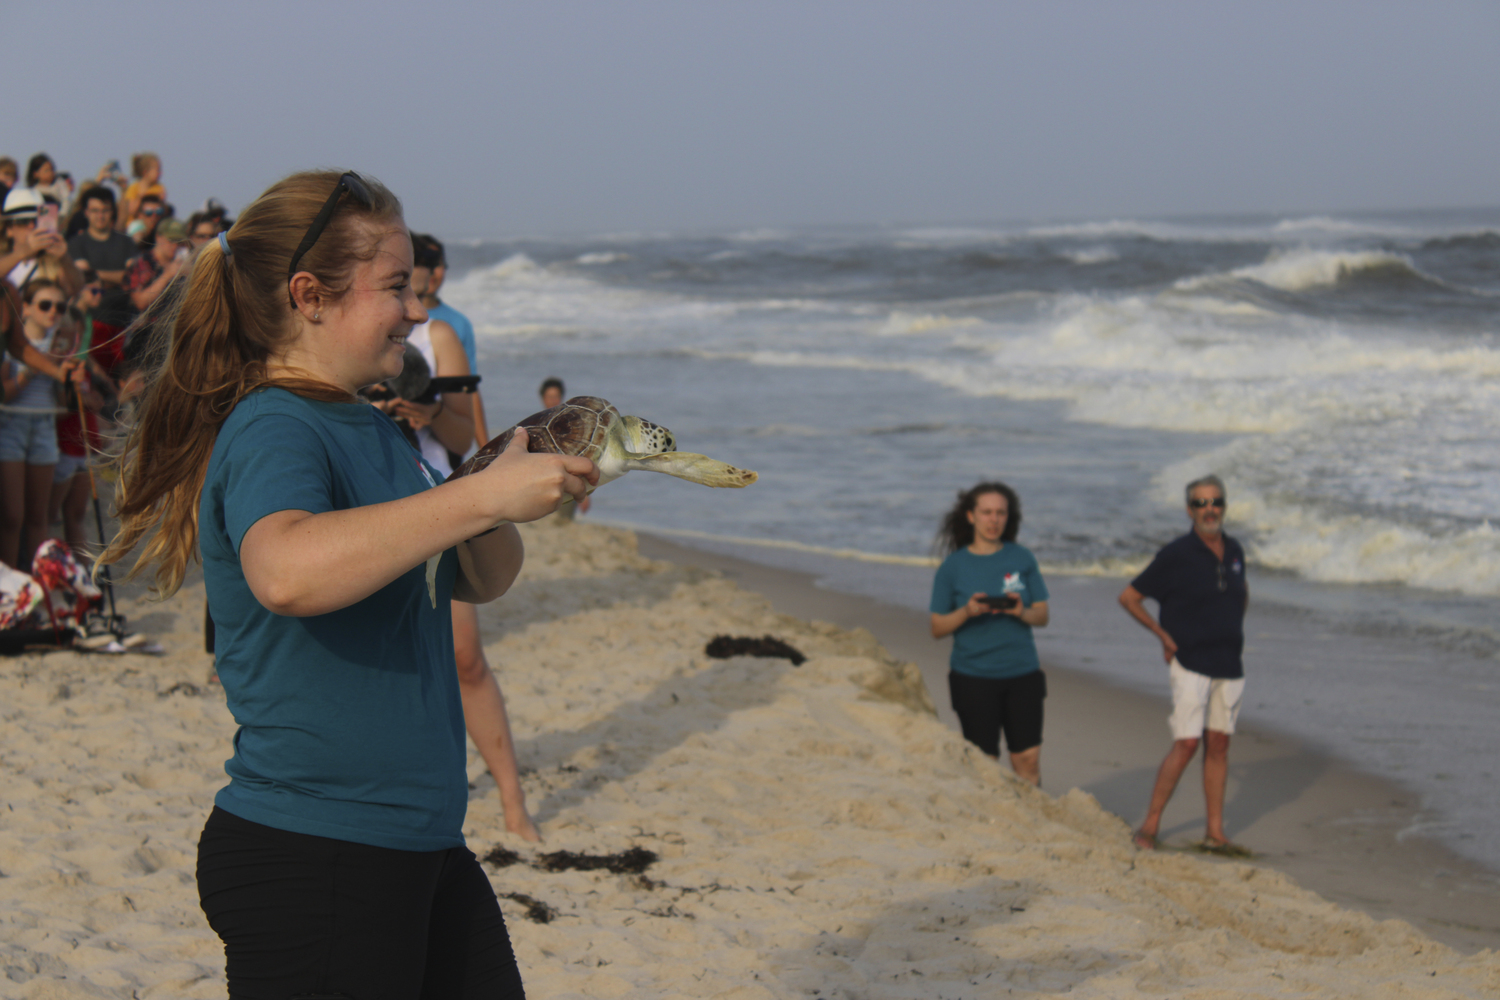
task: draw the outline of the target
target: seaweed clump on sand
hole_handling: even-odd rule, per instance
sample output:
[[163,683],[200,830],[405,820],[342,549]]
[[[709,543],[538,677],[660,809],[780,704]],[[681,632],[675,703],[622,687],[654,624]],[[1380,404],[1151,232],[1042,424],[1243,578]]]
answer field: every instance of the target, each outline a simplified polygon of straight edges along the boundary
[[532,921],[541,924],[549,923],[558,916],[558,912],[548,904],[522,893],[513,892],[501,894],[503,898],[509,899],[520,904],[526,908],[525,916]]
[[516,852],[503,847],[497,846],[490,851],[481,859],[483,863],[499,868],[509,867],[521,861],[521,856]]
[[606,870],[614,874],[625,874],[640,875],[660,858],[656,853],[636,845],[628,850],[606,855],[592,855],[568,851],[559,851],[541,855],[535,864],[537,868],[551,872],[558,872],[566,870]]
[[707,645],[705,651],[708,656],[721,659],[726,659],[736,656],[771,657],[788,659],[795,666],[799,666],[807,660],[806,656],[789,644],[778,638],[768,635],[759,638],[751,637],[733,637],[725,635],[720,635],[713,638]]

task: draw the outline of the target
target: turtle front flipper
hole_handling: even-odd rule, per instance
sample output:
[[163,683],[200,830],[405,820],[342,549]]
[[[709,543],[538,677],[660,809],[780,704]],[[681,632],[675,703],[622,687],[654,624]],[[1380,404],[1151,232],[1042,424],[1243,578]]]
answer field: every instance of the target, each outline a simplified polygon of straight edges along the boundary
[[674,452],[643,456],[632,455],[624,463],[626,470],[635,470],[659,472],[715,488],[742,488],[757,481],[758,475],[755,471],[741,469],[700,454]]

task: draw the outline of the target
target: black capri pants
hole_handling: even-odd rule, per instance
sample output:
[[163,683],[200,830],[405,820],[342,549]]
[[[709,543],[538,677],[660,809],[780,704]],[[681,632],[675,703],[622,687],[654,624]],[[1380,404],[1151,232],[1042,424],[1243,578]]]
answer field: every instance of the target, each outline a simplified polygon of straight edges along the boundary
[[463,846],[435,852],[408,852],[283,831],[258,824],[214,808],[200,840],[197,873],[201,904],[211,926],[224,942],[230,1000],[291,1000],[298,997],[361,1000],[424,1000],[525,998],[508,933],[493,890],[473,853]]
[[951,704],[960,721],[964,737],[990,756],[998,757],[1000,736],[1003,731],[1007,748],[1014,755],[1042,744],[1043,704],[1046,694],[1046,676],[1040,669],[1018,677],[1001,679],[981,677],[950,671],[949,678]]

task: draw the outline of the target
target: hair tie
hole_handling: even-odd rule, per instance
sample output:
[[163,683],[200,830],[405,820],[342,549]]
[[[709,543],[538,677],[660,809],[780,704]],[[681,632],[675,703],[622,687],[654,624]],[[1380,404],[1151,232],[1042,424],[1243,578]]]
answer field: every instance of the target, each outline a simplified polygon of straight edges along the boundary
[[227,234],[223,232],[218,234],[218,240],[223,256],[227,258],[232,257],[232,251],[227,240]]

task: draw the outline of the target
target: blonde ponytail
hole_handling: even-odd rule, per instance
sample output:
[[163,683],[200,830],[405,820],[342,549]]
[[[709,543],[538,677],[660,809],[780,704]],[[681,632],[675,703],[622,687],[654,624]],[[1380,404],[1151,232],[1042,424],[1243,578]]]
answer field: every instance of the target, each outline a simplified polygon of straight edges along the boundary
[[[337,170],[297,173],[274,185],[243,212],[227,235],[228,255],[221,241],[207,242],[162,297],[162,306],[138,321],[136,335],[154,338],[145,356],[164,359],[149,375],[137,417],[115,462],[118,472],[115,506],[121,529],[97,560],[102,565],[117,563],[138,546],[142,548],[126,579],[156,564],[153,591],[165,598],[180,588],[188,563],[198,557],[198,503],[219,427],[245,395],[273,384],[309,398],[340,402],[351,398],[344,389],[311,379],[268,378],[266,362],[284,347],[294,328],[287,290],[287,271],[295,248],[341,176]],[[355,265],[374,258],[379,238],[371,224],[400,221],[400,201],[379,183],[366,178],[372,204],[367,207],[350,198],[343,199],[328,228],[297,266],[313,274],[333,298],[345,294]]]

